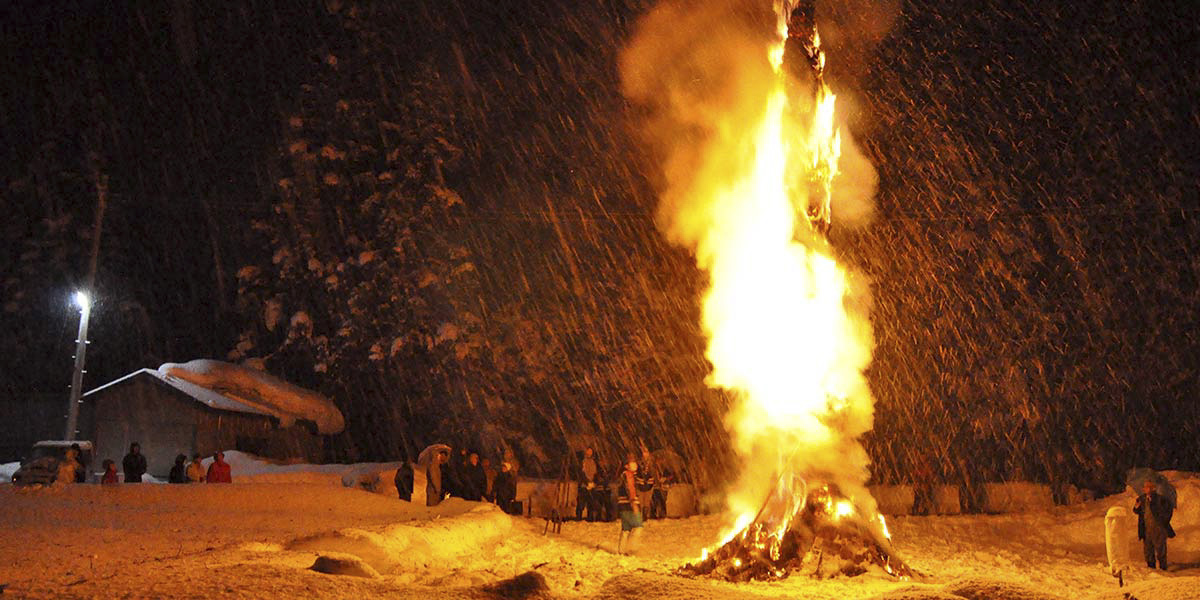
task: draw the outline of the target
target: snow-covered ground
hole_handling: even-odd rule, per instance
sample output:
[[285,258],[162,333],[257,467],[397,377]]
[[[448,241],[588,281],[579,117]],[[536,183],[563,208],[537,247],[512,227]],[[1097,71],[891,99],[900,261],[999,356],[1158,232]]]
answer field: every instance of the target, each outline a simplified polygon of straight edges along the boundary
[[[567,522],[559,534],[543,535],[544,520],[507,517],[491,506],[452,499],[433,509],[332,482],[346,473],[333,466],[323,481],[221,485],[77,485],[33,490],[0,485],[0,583],[12,597],[55,598],[161,597],[476,598],[522,597],[631,598],[1006,599],[1122,599],[1127,591],[1140,600],[1200,599],[1200,569],[1185,565],[1163,575],[1135,565],[1122,590],[1108,572],[1104,551],[1104,511],[1114,503],[1131,504],[1131,496],[1118,496],[1083,505],[1030,514],[894,518],[890,522],[898,552],[924,575],[920,581],[902,582],[871,577],[818,581],[797,577],[781,582],[737,585],[676,577],[671,572],[717,538],[724,523],[719,515],[649,522],[635,557],[614,555],[618,525]],[[321,574],[309,569],[320,554],[355,565],[369,577]],[[352,466],[354,473],[375,471],[375,466]],[[541,576],[504,582],[531,571]],[[1182,540],[1172,540],[1172,552],[1184,550]]]

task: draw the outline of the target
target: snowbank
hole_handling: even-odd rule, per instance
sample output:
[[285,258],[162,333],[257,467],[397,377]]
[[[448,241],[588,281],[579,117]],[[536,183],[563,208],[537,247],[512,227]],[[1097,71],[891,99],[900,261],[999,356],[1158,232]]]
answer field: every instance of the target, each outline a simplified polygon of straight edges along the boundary
[[[224,451],[224,460],[230,464],[234,483],[300,483],[334,485],[349,487],[364,487],[359,484],[365,479],[379,482],[378,487],[369,491],[385,492],[394,496],[393,475],[402,463],[311,464],[301,463],[283,464],[235,450]],[[206,469],[212,462],[211,457],[203,460]]]
[[0,484],[6,484],[11,483],[12,475],[19,469],[21,462],[12,462],[10,463],[6,463],[0,464]]
[[936,514],[943,515],[956,515],[961,513],[960,491],[958,485],[941,485],[934,488],[934,510]]
[[914,585],[895,590],[873,597],[868,600],[1064,600],[1061,596],[1045,592],[1017,582],[1004,581],[976,578],[964,578],[941,585]]
[[291,426],[298,419],[308,420],[316,424],[318,432],[322,434],[335,434],[344,430],[344,417],[332,401],[317,393],[294,385],[263,372],[225,362],[206,359],[200,359],[182,363],[165,363],[158,368],[158,372],[165,377],[174,377],[214,391],[253,408],[265,411],[277,417],[283,427]]
[[[331,553],[352,555],[361,559],[381,574],[390,574],[429,568],[433,566],[460,566],[486,557],[486,549],[508,535],[513,528],[513,519],[493,505],[482,504],[453,519],[443,519],[414,523],[402,523],[374,530],[351,528],[299,540],[289,545],[288,550],[312,552],[319,554]],[[451,500],[446,504],[463,501]]]
[[990,513],[1003,513],[1030,512],[1048,510],[1055,506],[1051,489],[1048,485],[1026,482],[1009,482],[1005,483],[988,483],[983,486],[986,497],[984,511]]
[[877,502],[879,512],[885,515],[906,515],[911,514],[915,498],[914,488],[910,485],[877,485],[868,487],[870,492]]

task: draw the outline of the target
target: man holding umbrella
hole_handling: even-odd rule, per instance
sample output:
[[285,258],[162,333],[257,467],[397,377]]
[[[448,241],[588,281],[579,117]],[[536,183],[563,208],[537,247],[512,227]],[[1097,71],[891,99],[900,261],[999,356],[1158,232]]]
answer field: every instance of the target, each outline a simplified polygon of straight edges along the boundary
[[1138,516],[1138,538],[1143,541],[1145,558],[1150,568],[1167,569],[1166,556],[1166,542],[1168,538],[1175,537],[1175,533],[1170,524],[1174,506],[1168,498],[1158,493],[1157,484],[1148,477],[1142,484],[1143,493],[1137,499],[1133,510]]

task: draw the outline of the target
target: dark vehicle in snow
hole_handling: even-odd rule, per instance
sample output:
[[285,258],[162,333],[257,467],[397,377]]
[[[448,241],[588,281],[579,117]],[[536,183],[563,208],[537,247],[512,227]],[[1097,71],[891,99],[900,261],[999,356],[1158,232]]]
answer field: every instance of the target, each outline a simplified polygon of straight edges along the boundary
[[76,458],[86,467],[91,465],[93,454],[93,444],[89,441],[74,441],[46,440],[34,444],[30,457],[22,462],[21,466],[12,476],[12,483],[18,485],[33,485],[37,484],[48,485],[54,483],[57,476],[59,464],[64,458],[67,452],[74,445],[78,445],[80,450],[80,456]]

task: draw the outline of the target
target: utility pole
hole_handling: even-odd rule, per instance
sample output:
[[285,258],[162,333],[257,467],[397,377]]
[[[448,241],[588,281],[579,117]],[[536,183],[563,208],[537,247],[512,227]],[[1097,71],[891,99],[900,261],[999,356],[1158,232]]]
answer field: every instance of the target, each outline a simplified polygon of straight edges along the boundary
[[75,439],[78,419],[78,409],[81,399],[82,378],[84,371],[86,347],[88,343],[87,338],[87,331],[90,312],[91,300],[87,293],[78,290],[74,297],[74,304],[80,308],[80,321],[76,344],[74,368],[68,407],[67,422],[64,440],[71,441]]
[[99,154],[89,151],[88,160],[97,194],[97,203],[96,207],[86,291],[82,290],[75,292],[74,303],[81,311],[75,351],[73,372],[64,439],[68,441],[75,440],[78,424],[78,415],[81,399],[87,340],[87,331],[92,299],[89,295],[95,288],[103,220],[107,202],[108,180],[101,170]]

